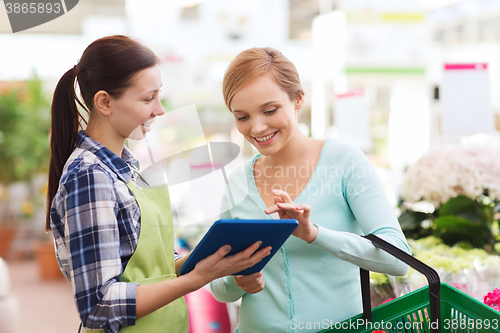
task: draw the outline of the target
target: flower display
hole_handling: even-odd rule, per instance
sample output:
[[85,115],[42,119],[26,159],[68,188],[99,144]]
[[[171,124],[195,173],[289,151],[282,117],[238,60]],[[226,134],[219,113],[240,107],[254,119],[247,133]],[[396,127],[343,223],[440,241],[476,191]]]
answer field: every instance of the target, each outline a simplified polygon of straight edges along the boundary
[[[500,277],[500,256],[492,255],[481,249],[471,248],[469,244],[464,242],[451,246],[445,245],[440,238],[434,236],[418,239],[419,240],[407,239],[413,255],[418,259],[437,271],[442,281],[451,285],[477,299],[482,300],[484,294],[498,284]],[[406,276],[400,277],[394,277],[383,274],[370,272],[370,279],[372,287],[373,295],[378,297],[375,307],[391,298],[401,296],[409,292],[428,285],[425,276],[412,268],[410,268]],[[500,296],[500,290],[497,295]]]
[[408,240],[409,244],[412,249],[413,255],[418,259],[437,270],[441,270],[442,273],[455,274],[461,273],[465,269],[471,269],[474,267],[474,263],[478,264],[479,262],[483,263],[488,257],[496,257],[489,255],[486,251],[479,249],[470,249],[463,247],[465,245],[459,244],[451,247],[447,245],[443,244],[442,240],[436,237],[432,236],[418,240]]
[[498,224],[500,205],[500,148],[495,146],[477,145],[450,145],[432,148],[417,161],[407,169],[401,188],[401,215],[399,219],[403,231],[407,237],[416,239],[432,235],[440,237],[446,245],[466,242],[474,247],[484,249],[491,253],[495,253],[498,234]]
[[407,169],[401,189],[401,197],[408,203],[423,201],[431,203],[437,208],[452,198],[461,195],[474,199],[479,197],[487,190],[489,196],[495,200],[500,200],[500,148],[492,146],[476,145],[452,145],[432,148],[417,161]]
[[387,275],[382,273],[372,272],[370,270],[370,282],[373,284],[377,285],[381,285],[389,283],[389,280]]
[[497,310],[498,311],[500,311],[500,289],[496,288],[493,292],[488,292],[484,297],[484,303],[489,306]]
[[378,306],[390,299],[391,300],[401,295],[396,295],[397,290],[397,286],[394,285],[394,277],[389,278],[389,276],[385,274],[370,271],[371,299],[371,303],[372,307]]

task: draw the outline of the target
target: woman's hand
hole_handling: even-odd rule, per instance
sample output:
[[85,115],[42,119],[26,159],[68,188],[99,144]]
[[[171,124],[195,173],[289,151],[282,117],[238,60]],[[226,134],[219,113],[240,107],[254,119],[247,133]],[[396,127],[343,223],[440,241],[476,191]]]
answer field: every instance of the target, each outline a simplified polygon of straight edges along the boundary
[[271,214],[275,212],[279,212],[280,219],[296,219],[299,223],[299,225],[292,234],[293,235],[307,242],[312,242],[316,239],[318,232],[318,228],[312,224],[309,218],[311,207],[304,204],[300,205],[296,205],[291,199],[287,192],[280,190],[274,190],[271,192],[275,195],[274,200],[275,205],[267,208],[265,211],[266,214]]
[[215,279],[242,271],[253,266],[270,254],[271,247],[269,246],[258,251],[257,250],[263,242],[260,241],[253,244],[246,249],[236,254],[225,257],[230,251],[231,247],[228,245],[221,247],[218,251],[197,263],[194,270],[188,274],[196,275],[201,284],[200,287]]
[[259,292],[263,290],[265,286],[265,283],[262,271],[248,275],[238,275],[234,276],[237,285],[249,294],[254,294]]
[[[265,257],[270,254],[271,247],[267,247],[257,251],[262,242],[256,242],[241,252],[225,257],[230,251],[230,246],[228,245],[222,247],[213,254],[197,263],[194,269],[190,272],[177,278],[148,285],[138,285],[137,292],[136,317],[140,318],[152,312],[182,296],[190,292],[197,290],[216,278],[236,273],[252,266],[259,262]],[[257,290],[255,286],[252,290]],[[248,285],[252,284],[247,282]]]

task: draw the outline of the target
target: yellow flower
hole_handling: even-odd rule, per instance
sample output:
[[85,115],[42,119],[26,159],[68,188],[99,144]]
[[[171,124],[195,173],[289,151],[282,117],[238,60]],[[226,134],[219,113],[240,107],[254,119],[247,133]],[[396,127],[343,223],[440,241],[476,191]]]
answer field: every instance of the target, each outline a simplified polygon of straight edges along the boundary
[[371,272],[370,270],[370,279],[373,284],[382,285],[389,282],[387,275],[381,273]]
[[45,185],[41,187],[40,192],[41,195],[46,196],[48,191],[48,184],[45,184]]
[[32,202],[30,201],[26,201],[24,202],[23,203],[21,209],[24,215],[28,216],[32,214],[33,214],[34,210],[34,206]]

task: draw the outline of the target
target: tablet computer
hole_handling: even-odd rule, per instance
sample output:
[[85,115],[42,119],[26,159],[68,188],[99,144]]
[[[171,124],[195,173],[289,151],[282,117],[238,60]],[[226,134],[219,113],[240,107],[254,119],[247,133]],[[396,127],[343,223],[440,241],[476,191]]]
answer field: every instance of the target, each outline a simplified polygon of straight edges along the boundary
[[260,271],[274,255],[296,228],[298,224],[297,220],[293,219],[266,219],[262,220],[256,219],[222,219],[215,222],[201,240],[189,256],[179,271],[181,275],[185,274],[191,271],[199,261],[214,253],[221,247],[228,244],[232,247],[228,255],[235,254],[244,250],[257,241],[263,241],[259,249],[269,246],[272,247],[270,255],[264,257],[262,261],[247,269],[232,275],[248,275]]

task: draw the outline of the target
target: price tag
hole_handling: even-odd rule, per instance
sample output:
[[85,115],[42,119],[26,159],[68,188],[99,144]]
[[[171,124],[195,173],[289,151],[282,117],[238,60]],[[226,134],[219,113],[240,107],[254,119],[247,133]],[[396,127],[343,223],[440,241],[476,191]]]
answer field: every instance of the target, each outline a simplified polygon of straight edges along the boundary
[[364,151],[370,151],[373,145],[370,127],[368,104],[364,95],[363,91],[356,91],[337,95],[336,94],[334,114],[334,125],[337,127],[340,141],[351,143],[355,145]]
[[488,65],[485,63],[476,63],[472,64],[445,64],[441,89],[442,93],[442,106],[443,110],[441,126],[443,135],[453,136],[472,135],[480,133],[490,133],[494,131],[494,115],[491,103],[491,92]]

